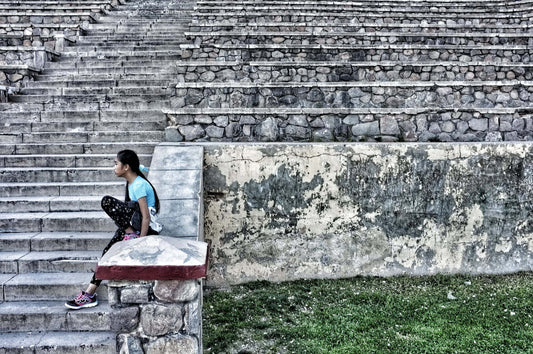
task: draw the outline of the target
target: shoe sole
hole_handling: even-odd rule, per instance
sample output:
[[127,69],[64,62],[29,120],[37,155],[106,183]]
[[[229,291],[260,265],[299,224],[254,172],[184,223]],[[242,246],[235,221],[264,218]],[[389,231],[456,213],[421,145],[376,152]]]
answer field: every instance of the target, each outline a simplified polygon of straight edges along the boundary
[[94,307],[98,305],[98,304],[97,300],[96,302],[75,307],[71,305],[67,304],[65,304],[66,307],[70,309],[77,310],[81,309],[86,308]]

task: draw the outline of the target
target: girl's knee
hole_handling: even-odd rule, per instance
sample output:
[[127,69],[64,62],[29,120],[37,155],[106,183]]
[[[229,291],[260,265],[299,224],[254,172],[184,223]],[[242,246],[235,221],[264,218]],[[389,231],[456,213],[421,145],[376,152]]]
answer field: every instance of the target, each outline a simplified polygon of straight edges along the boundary
[[102,208],[104,208],[104,206],[106,206],[112,203],[112,202],[115,198],[112,197],[108,195],[107,195],[102,198],[101,203]]

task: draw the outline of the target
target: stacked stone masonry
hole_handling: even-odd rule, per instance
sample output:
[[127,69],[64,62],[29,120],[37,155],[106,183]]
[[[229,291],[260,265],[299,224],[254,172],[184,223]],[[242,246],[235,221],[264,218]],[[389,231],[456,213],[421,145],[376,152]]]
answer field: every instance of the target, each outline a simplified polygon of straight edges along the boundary
[[35,70],[19,70],[14,79],[9,76],[14,74],[1,66],[7,65],[16,66],[30,66],[40,71],[46,62],[56,59],[65,46],[72,45],[77,37],[83,33],[84,26],[94,22],[107,11],[117,6],[122,1],[118,0],[90,0],[70,1],[66,0],[42,1],[22,0],[14,2],[3,0],[0,3],[0,85],[19,88],[25,86],[28,81],[32,81],[35,75]]
[[533,95],[531,61],[533,38],[532,2],[528,1],[490,2],[424,2],[409,4],[383,1],[366,5],[353,2],[337,3],[319,2],[243,1],[198,1],[188,37],[195,45],[183,47],[183,61],[177,63],[177,84],[168,118],[167,139],[181,141],[505,141],[532,140],[531,110]]
[[189,280],[187,281],[159,281],[151,282],[115,281],[111,282],[109,287],[110,297],[109,301],[112,308],[112,317],[111,327],[114,332],[118,333],[117,352],[124,353],[199,353],[201,346],[201,283],[197,280]]

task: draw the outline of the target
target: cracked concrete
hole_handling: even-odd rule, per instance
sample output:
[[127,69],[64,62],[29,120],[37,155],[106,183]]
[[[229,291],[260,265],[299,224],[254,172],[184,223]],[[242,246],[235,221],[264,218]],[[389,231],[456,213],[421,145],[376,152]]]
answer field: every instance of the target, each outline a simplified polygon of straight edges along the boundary
[[472,144],[231,144],[205,145],[204,163],[205,203],[205,238],[212,244],[208,284],[224,285],[256,280],[280,281],[303,278],[336,278],[363,275],[430,274],[444,272],[501,273],[532,269],[533,224],[529,220],[533,205],[533,145],[528,143],[498,144]]

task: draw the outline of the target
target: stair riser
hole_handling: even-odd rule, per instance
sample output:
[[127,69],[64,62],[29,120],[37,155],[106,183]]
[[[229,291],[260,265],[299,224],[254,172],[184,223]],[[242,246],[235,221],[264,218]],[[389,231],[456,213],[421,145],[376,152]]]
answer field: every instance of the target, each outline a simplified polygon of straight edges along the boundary
[[41,331],[106,331],[110,330],[110,314],[103,312],[93,312],[81,311],[77,312],[71,311],[63,311],[65,312],[47,313],[32,313],[10,314],[3,314],[0,321],[0,332]]
[[96,268],[97,260],[87,261],[89,260],[81,260],[75,261],[71,260],[55,261],[28,261],[18,260],[18,274],[27,273],[51,273],[62,272],[71,273],[84,272],[88,272],[92,273]]
[[[72,96],[73,100],[78,98],[75,96],[94,95],[137,95],[141,96],[146,95],[164,95],[168,93],[169,89],[166,87],[134,87],[130,88],[112,87],[98,87],[91,88],[89,82],[88,85],[81,88],[26,88],[21,91],[23,95],[42,96],[51,96],[47,99],[63,99],[64,96]],[[17,102],[32,101],[32,97],[19,96],[16,98]],[[43,102],[48,101],[43,98]],[[142,97],[137,98],[142,100]],[[117,96],[116,99],[120,99]]]
[[65,76],[74,75],[115,75],[119,76],[130,75],[152,75],[171,74],[176,72],[175,68],[171,67],[158,69],[150,66],[148,67],[125,66],[123,67],[99,67],[89,68],[81,67],[77,69],[68,68],[62,69],[61,68],[55,69],[46,69],[44,73],[35,83],[37,83],[41,80],[50,80],[55,78],[64,79]]
[[[142,145],[129,142],[114,144],[107,143],[95,144],[86,143],[74,144],[70,143],[52,144],[38,144],[16,145],[16,153],[21,155],[30,154],[78,154],[89,153],[106,154],[110,152],[117,152],[124,149],[133,149],[139,154],[145,154],[143,153],[152,154],[154,147],[157,143],[151,143]],[[9,154],[7,151],[3,154]]]
[[103,79],[98,79],[93,76],[87,76],[85,81],[82,77],[76,77],[76,79],[71,79],[68,77],[58,77],[53,81],[45,81],[43,77],[38,81],[32,82],[27,88],[23,90],[26,93],[31,93],[34,89],[37,94],[41,94],[48,89],[50,94],[54,94],[61,93],[60,87],[66,94],[74,93],[78,90],[95,87],[106,88],[112,92],[120,89],[124,90],[130,87],[139,86],[138,90],[145,89],[156,91],[171,85],[171,81],[166,76],[155,74],[150,77],[136,80],[131,77],[119,77],[115,80]]
[[[0,167],[76,167],[80,168],[93,167],[113,167],[114,163],[115,155],[110,155],[105,157],[99,156],[82,155],[74,156],[37,156],[23,156],[16,155],[12,156],[0,157]],[[150,156],[140,155],[139,159],[142,165],[149,166],[150,160]]]
[[[23,284],[17,285],[6,283],[4,290],[5,301],[28,301],[51,300],[64,301],[73,296],[79,293],[80,289],[85,289],[91,278],[90,272],[87,276],[80,278],[80,282],[77,284],[63,284],[41,285],[33,285]],[[107,300],[107,291],[105,283],[99,288],[98,295],[99,302],[101,300]]]
[[14,123],[10,125],[10,131],[14,134],[18,134],[22,133],[27,134],[32,133],[63,132],[74,133],[85,132],[94,134],[97,132],[104,132],[125,131],[129,132],[146,131],[163,131],[166,126],[166,122],[163,121],[159,122],[120,122],[98,123],[87,122],[57,123],[33,123],[29,124],[23,123]]
[[113,181],[115,178],[111,167],[107,170],[78,170],[74,169],[68,170],[6,170],[0,170],[0,183],[7,183],[11,182],[16,183],[35,183],[58,182],[92,182]]
[[106,239],[71,238],[69,239],[65,238],[53,239],[35,239],[31,241],[32,250],[37,251],[77,251],[82,250],[102,252],[113,236],[115,232],[108,232]]
[[150,141],[158,142],[164,140],[164,131],[144,132],[103,132],[71,133],[66,134],[58,133],[40,133],[22,134],[22,139],[14,142],[4,142],[7,143],[23,143],[28,144],[48,142],[51,143],[61,143],[65,142],[76,143],[94,143],[117,142],[123,142]]
[[110,186],[106,185],[78,186],[77,185],[71,186],[48,186],[44,185],[28,186],[0,186],[0,195],[5,197],[40,196],[75,196],[79,195],[88,196],[100,196],[108,194],[113,195],[122,195],[124,188],[122,185],[114,185]]
[[[33,96],[12,96],[13,102],[26,103],[34,103],[39,102],[43,104],[46,110],[55,111],[62,109],[71,110],[69,105],[74,106],[73,101],[77,103],[80,110],[88,110],[90,106],[89,101],[93,102],[97,101],[100,108],[111,110],[136,110],[159,109],[163,109],[169,106],[167,102],[169,98],[168,95],[139,95],[131,96],[109,95],[94,95],[58,96],[37,95]],[[98,107],[94,109],[100,109]]]
[[[72,128],[67,128],[65,125],[56,127],[62,131],[65,129],[76,129],[80,127],[87,127],[94,126],[93,130],[110,130],[114,127],[128,127],[132,124],[144,124],[151,120],[160,123],[166,120],[165,115],[158,109],[153,111],[111,111],[89,112],[78,111],[26,112],[0,112],[0,119],[4,124],[8,124],[10,131],[27,132],[39,130],[46,131],[47,127],[43,124],[57,122],[72,124]],[[139,129],[134,125],[133,130],[152,130],[150,129]],[[31,129],[29,123],[34,123]],[[105,123],[113,123],[116,125],[110,124],[102,124]],[[48,128],[52,130],[57,128]],[[81,109],[85,107],[77,107]],[[42,126],[42,128],[34,128]]]
[[95,232],[114,232],[116,227],[111,219],[85,219],[77,218],[65,219],[67,218],[55,219],[51,217],[50,218],[18,219],[14,218],[8,219],[0,219],[0,229],[6,232],[63,232],[67,231],[72,232],[86,232],[90,231]]
[[66,212],[89,211],[101,211],[100,201],[56,201],[52,200],[48,201],[19,201],[13,202],[0,200],[0,213],[15,213],[38,212]]
[[[36,233],[24,234],[20,233],[21,236],[14,237],[4,236],[7,234],[0,234],[0,250],[5,252],[26,251],[30,252],[30,238],[34,236]],[[10,274],[15,274],[14,272]]]

